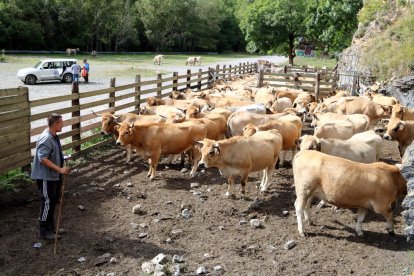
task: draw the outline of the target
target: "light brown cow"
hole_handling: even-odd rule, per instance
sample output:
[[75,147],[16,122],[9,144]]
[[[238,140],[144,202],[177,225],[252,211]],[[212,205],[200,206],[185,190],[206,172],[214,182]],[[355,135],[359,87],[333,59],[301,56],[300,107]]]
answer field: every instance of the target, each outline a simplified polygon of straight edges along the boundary
[[354,130],[354,126],[352,122],[348,120],[343,120],[339,121],[336,121],[328,123],[325,123],[315,128],[315,130],[314,135],[319,138],[324,138],[326,139],[331,138],[345,140],[350,138],[355,134]]
[[365,97],[346,97],[339,100],[336,105],[337,113],[340,114],[364,114],[368,116],[370,120],[371,126],[377,122],[382,118],[390,117],[391,111],[390,107],[380,105],[373,102]]
[[384,139],[389,140],[393,140],[397,141],[399,145],[398,147],[401,157],[403,156],[407,147],[411,144],[414,139],[414,121],[403,121],[398,118],[391,118],[387,126],[387,130],[383,137]]
[[312,119],[311,126],[318,126],[322,125],[326,123],[330,123],[338,121],[345,120],[352,122],[353,126],[354,133],[364,132],[365,131],[369,130],[370,126],[370,122],[369,117],[363,114],[357,114],[345,115],[328,112],[326,113],[315,113],[311,115]]
[[[96,115],[102,117],[101,124],[101,135],[113,134],[115,141],[119,136],[119,124],[123,122],[131,123],[146,123],[155,122],[160,123],[165,122],[165,119],[157,115],[139,115],[131,113],[128,113],[117,115],[110,113],[95,114]],[[132,152],[131,144],[125,146],[127,152],[126,163],[130,163]]]
[[312,223],[309,213],[310,207],[313,197],[317,197],[326,201],[335,206],[342,208],[358,208],[358,220],[356,224],[356,231],[358,235],[363,235],[362,228],[362,223],[368,210],[371,209],[385,217],[387,221],[387,230],[390,234],[394,234],[393,216],[391,204],[395,202],[398,196],[406,195],[407,190],[406,181],[402,176],[397,166],[390,165],[383,163],[364,164],[329,155],[316,151],[305,150],[298,153],[295,157],[293,163],[293,171],[296,194],[297,198],[295,204],[298,225],[298,229],[300,236],[305,236],[303,222]]
[[380,93],[369,92],[368,95],[369,98],[375,103],[382,105],[388,106],[392,106],[396,104],[399,104],[399,101],[394,97],[389,96],[385,96]]
[[[161,154],[179,154],[184,152],[193,148],[193,141],[201,140],[205,138],[207,133],[207,130],[205,126],[199,123],[187,122],[175,124],[166,124],[152,123],[141,125],[131,125],[124,121],[120,126],[119,131],[119,136],[116,143],[119,145],[132,145],[143,157],[147,157],[150,168],[147,177],[153,180],[155,176],[156,170]],[[194,154],[192,162],[192,169],[190,173],[191,177],[195,176],[197,168],[197,164],[200,159],[199,154],[194,150]]]
[[297,97],[301,94],[305,93],[307,93],[302,90],[291,89],[288,89],[284,90],[280,90],[276,91],[276,99],[285,98],[283,97],[289,98],[293,103]]
[[242,135],[243,133],[243,129],[248,123],[252,123],[254,125],[260,125],[268,122],[272,120],[276,120],[283,116],[287,115],[287,113],[271,114],[256,114],[248,112],[235,112],[228,118],[227,125],[228,129],[227,134],[228,137]]
[[400,104],[396,104],[392,107],[392,111],[391,118],[399,118],[404,121],[413,121],[414,119],[414,109],[408,109],[407,107],[403,106]]
[[78,48],[68,48],[66,49],[66,53],[69,57],[71,54],[75,55],[81,50]]
[[256,126],[250,123],[243,128],[243,134],[245,137],[249,137],[253,135],[259,131],[264,131],[272,129],[276,130],[281,134],[283,143],[282,144],[282,150],[280,156],[280,165],[283,166],[285,158],[287,151],[291,151],[292,159],[296,153],[297,147],[296,142],[299,138],[298,131],[295,125],[287,121],[282,121],[274,120],[258,126]]
[[164,55],[158,55],[154,57],[153,61],[154,65],[161,65],[163,61],[164,57]]
[[228,188],[225,195],[228,197],[232,194],[232,189],[234,182],[236,176],[241,176],[242,194],[245,194],[245,187],[247,183],[249,173],[252,172],[263,170],[263,177],[260,187],[262,192],[266,191],[268,185],[275,167],[279,154],[282,148],[282,136],[275,130],[259,131],[249,138],[240,136],[231,138],[227,140],[216,141],[207,139],[198,143],[202,155],[200,163],[208,167],[217,167],[222,175],[228,178]]
[[270,109],[270,110],[275,113],[279,113],[283,112],[286,108],[292,108],[293,105],[292,101],[288,98],[281,98],[279,99],[275,100]]

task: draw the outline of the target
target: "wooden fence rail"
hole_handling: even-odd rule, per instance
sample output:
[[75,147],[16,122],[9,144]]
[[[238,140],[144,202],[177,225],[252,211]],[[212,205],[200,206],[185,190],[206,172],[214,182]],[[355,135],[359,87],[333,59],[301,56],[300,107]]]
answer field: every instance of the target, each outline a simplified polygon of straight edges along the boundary
[[271,72],[265,69],[260,69],[257,78],[257,87],[269,86],[274,87],[283,87],[295,89],[301,89],[315,95],[316,101],[322,96],[329,95],[330,92],[336,89],[337,81],[337,74],[331,69],[322,69],[314,68],[310,71],[307,67],[288,67],[278,67],[278,69],[273,68],[275,72]]
[[100,126],[100,120],[91,112],[112,112],[116,111],[131,112],[137,112],[147,96],[167,97],[175,90],[184,90],[188,88],[200,90],[210,87],[215,80],[222,79],[227,80],[233,76],[249,73],[256,73],[257,63],[244,63],[237,66],[217,66],[204,71],[200,69],[194,72],[188,70],[183,76],[174,71],[171,77],[164,77],[159,73],[155,79],[141,81],[141,75],[136,76],[134,83],[116,86],[116,79],[112,79],[108,88],[93,91],[79,92],[78,83],[72,83],[72,94],[30,101],[28,87],[23,87],[8,89],[0,89],[0,173],[29,165],[32,161],[37,138],[47,126],[46,118],[53,112],[61,114],[64,119],[64,127],[59,136],[62,141],[62,149],[75,156],[87,150],[101,146],[111,141],[111,139],[107,139],[86,149],[82,147],[85,143],[96,140],[102,135],[97,130]]

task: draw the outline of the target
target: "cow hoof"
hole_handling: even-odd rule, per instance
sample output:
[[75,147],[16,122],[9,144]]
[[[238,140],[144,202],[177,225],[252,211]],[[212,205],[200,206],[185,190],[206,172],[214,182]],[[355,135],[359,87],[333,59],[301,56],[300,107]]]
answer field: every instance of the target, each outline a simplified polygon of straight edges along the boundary
[[358,233],[357,232],[357,236],[363,238],[365,237],[364,233],[362,232]]
[[155,177],[150,177],[150,179],[149,177],[150,181],[154,181],[155,179]]
[[306,236],[306,234],[302,232],[303,233],[299,233],[300,237],[301,237],[305,238]]
[[225,193],[225,198],[230,199],[231,199],[235,198],[234,194],[231,194],[228,192]]
[[166,165],[165,168],[167,170],[171,169],[170,168],[170,166]]
[[395,232],[393,231],[389,231],[387,230],[389,235],[392,237],[396,236],[395,235]]
[[190,173],[190,177],[192,178],[196,177],[197,174],[195,173]]

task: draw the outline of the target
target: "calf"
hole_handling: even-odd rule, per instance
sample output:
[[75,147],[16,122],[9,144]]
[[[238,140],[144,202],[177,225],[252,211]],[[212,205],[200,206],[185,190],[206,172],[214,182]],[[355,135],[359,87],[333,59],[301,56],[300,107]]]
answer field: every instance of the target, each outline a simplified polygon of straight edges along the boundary
[[242,194],[245,194],[245,187],[247,183],[249,173],[252,172],[263,170],[263,177],[260,185],[261,191],[266,191],[268,185],[275,167],[279,154],[282,148],[282,136],[275,130],[260,131],[249,137],[244,137],[240,136],[231,138],[227,140],[217,141],[206,139],[202,142],[198,142],[197,144],[201,152],[201,159],[200,164],[204,164],[207,167],[217,167],[222,175],[228,178],[228,187],[225,196],[228,197],[232,194],[232,189],[234,182],[234,177],[241,176]]
[[390,234],[394,234],[394,230],[392,209],[391,204],[395,202],[398,196],[406,195],[407,190],[406,181],[402,176],[397,166],[389,165],[381,162],[369,164],[358,163],[334,156],[329,155],[316,151],[305,150],[298,153],[295,157],[293,163],[293,171],[296,194],[297,198],[295,204],[298,225],[298,229],[300,236],[305,236],[303,221],[312,224],[309,214],[309,210],[312,200],[315,196],[341,208],[358,208],[358,220],[356,224],[356,231],[359,236],[363,235],[362,228],[362,223],[368,210],[371,209],[385,217],[387,221],[387,230]]
[[383,138],[387,140],[393,140],[397,141],[399,145],[398,147],[401,157],[403,156],[407,147],[411,144],[414,139],[414,121],[403,121],[398,118],[392,118],[389,122],[387,126],[387,130]]
[[370,124],[372,125],[379,121],[381,118],[385,118],[390,116],[390,107],[377,104],[373,102],[368,98],[364,97],[342,97],[336,104],[336,113],[341,114],[364,114],[368,116],[370,120]]

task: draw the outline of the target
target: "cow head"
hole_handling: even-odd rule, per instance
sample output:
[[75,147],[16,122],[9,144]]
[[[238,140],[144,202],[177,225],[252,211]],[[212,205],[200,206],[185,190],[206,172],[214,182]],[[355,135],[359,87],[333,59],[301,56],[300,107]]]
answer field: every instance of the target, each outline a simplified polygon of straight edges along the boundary
[[243,136],[248,137],[249,137],[255,134],[258,130],[256,126],[250,123],[246,125],[243,129]]
[[129,123],[125,122],[121,123],[118,130],[119,134],[118,138],[116,142],[117,145],[122,145],[122,146],[126,145],[131,144],[132,141],[134,137],[134,124],[133,122],[131,126]]
[[193,106],[189,106],[185,111],[186,117],[189,118],[199,118],[200,112],[199,107]]
[[301,137],[298,142],[299,142],[300,150],[316,150],[320,151],[321,146],[320,143],[319,139],[317,137],[309,135],[305,135]]
[[101,131],[100,133],[103,135],[109,134],[113,134],[117,135],[118,133],[118,127],[116,127],[119,123],[122,115],[117,115],[109,113],[105,113],[101,114],[102,118]]
[[394,104],[392,108],[392,112],[391,117],[403,119],[404,113],[408,111],[408,108],[399,104]]
[[221,154],[220,147],[217,141],[211,140],[206,138],[202,141],[195,142],[195,148],[199,150],[201,153],[201,159],[199,163],[199,166],[203,164],[206,168],[214,166],[215,163]]
[[311,125],[312,127],[316,127],[317,126],[320,119],[319,118],[319,114],[315,113],[313,113],[312,115],[311,113],[312,122],[311,120]]
[[183,95],[182,93],[177,91],[173,91],[170,95],[169,97],[172,99],[178,100],[181,99],[185,99],[184,93]]
[[152,106],[161,105],[165,104],[165,101],[161,99],[158,99],[154,97],[150,97],[148,98],[147,98],[146,102],[148,106]]
[[384,139],[389,140],[396,140],[396,139],[404,129],[405,127],[405,122],[398,118],[392,118],[389,122],[387,126],[387,130],[383,137]]

